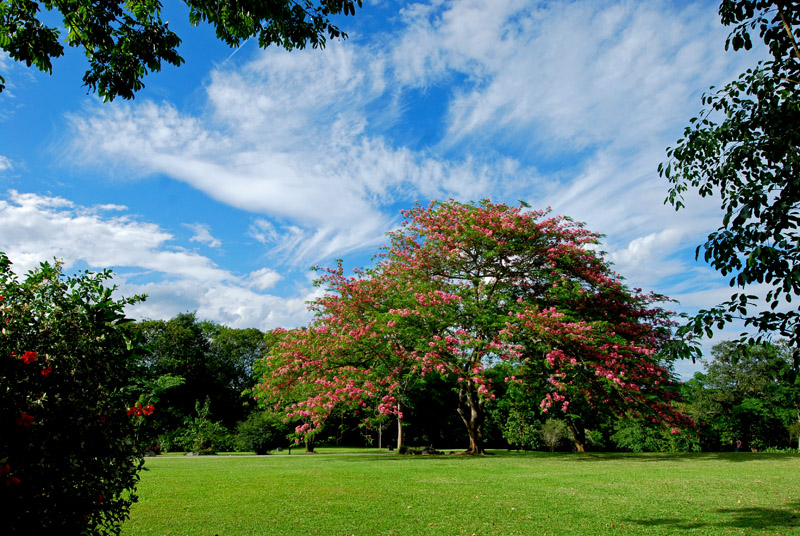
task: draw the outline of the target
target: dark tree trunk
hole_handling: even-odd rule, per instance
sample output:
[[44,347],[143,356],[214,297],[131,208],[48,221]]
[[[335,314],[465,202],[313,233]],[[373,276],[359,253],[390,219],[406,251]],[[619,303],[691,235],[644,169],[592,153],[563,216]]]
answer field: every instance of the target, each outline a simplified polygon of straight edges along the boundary
[[485,448],[483,438],[483,426],[485,417],[484,410],[484,401],[480,398],[475,385],[467,380],[461,383],[459,390],[459,399],[458,412],[462,419],[467,429],[470,443],[467,452],[471,454],[485,454]]
[[574,440],[577,452],[581,453],[586,452],[586,439],[585,428],[581,425],[576,423],[571,419],[567,419],[567,424],[573,435]]
[[312,436],[306,436],[305,438],[305,442],[306,452],[310,453],[314,452],[314,437]]

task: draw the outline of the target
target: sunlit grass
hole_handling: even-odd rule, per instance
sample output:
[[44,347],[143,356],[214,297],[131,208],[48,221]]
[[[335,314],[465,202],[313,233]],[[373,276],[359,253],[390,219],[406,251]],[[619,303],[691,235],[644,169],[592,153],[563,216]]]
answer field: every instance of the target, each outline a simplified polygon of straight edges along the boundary
[[797,534],[800,522],[800,457],[792,455],[748,454],[636,455],[566,455],[505,453],[489,457],[441,456],[297,456],[293,456],[161,458],[148,459],[140,486],[140,499],[123,531],[124,535],[397,535],[488,535],[709,534]]

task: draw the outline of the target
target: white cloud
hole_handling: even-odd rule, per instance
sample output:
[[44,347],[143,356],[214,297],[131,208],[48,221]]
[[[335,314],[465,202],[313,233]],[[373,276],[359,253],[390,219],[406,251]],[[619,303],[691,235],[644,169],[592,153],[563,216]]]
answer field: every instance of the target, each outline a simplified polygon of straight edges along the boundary
[[63,260],[67,269],[82,261],[94,267],[133,266],[190,279],[223,281],[231,278],[230,274],[218,268],[207,258],[188,252],[166,249],[173,237],[154,224],[140,222],[127,215],[104,219],[96,208],[79,206],[63,198],[42,196],[10,190],[6,200],[0,200],[0,232],[4,250],[15,263],[18,271],[24,272],[36,266],[39,262],[57,257]]
[[203,224],[196,223],[194,224],[184,224],[184,226],[192,230],[194,234],[189,240],[192,242],[198,242],[212,248],[217,248],[221,246],[223,242],[212,236],[209,227]]
[[[236,327],[258,326],[263,329],[303,324],[309,318],[304,303],[317,292],[310,284],[299,287],[296,295],[285,298],[262,293],[283,277],[269,267],[241,276],[220,268],[206,257],[171,246],[174,237],[155,224],[142,222],[129,215],[106,217],[103,213],[110,210],[121,211],[125,208],[115,205],[81,206],[62,198],[12,191],[0,203],[0,250],[8,255],[17,274],[36,268],[40,262],[58,258],[64,261],[65,270],[84,265],[94,269],[110,267],[116,270],[115,281],[123,295],[148,294],[148,300],[129,311],[138,318],[169,318],[182,311],[197,311],[200,317]],[[151,281],[141,284],[142,277]]]
[[[642,272],[647,271],[649,276],[643,279],[658,280],[677,272],[681,267],[679,263],[667,263],[663,258],[665,252],[672,252],[681,241],[682,235],[678,229],[670,228],[662,231],[645,235],[630,241],[625,249],[615,251],[609,255],[609,260],[614,263],[616,270],[624,274],[636,274],[640,279]],[[653,262],[654,259],[660,259],[659,262]]]
[[252,223],[248,231],[248,235],[263,244],[275,243],[279,241],[279,234],[274,225],[264,218],[257,218]]
[[446,3],[444,10],[416,4],[402,11],[411,28],[392,56],[399,79],[405,83],[424,86],[459,72],[469,77],[469,83],[463,84],[449,104],[451,144],[473,135],[522,129],[532,134],[530,142],[537,144],[549,140],[579,150],[591,144],[634,145],[674,127],[676,106],[685,105],[687,97],[725,75],[727,62],[720,52],[727,30],[719,24],[714,4],[693,4],[679,8],[668,2],[573,2],[535,3],[513,0],[473,0]]
[[167,319],[180,312],[196,311],[198,317],[236,328],[246,328],[255,327],[262,330],[267,330],[279,327],[293,327],[308,323],[309,315],[306,302],[314,298],[316,290],[308,286],[307,293],[288,298],[283,298],[255,291],[237,284],[211,283],[200,286],[187,280],[172,281],[168,284],[155,282],[142,285],[128,283],[124,277],[120,277],[118,283],[122,295],[145,293],[149,296],[146,301],[133,307],[128,313],[136,318]]
[[248,279],[252,287],[258,290],[266,290],[274,287],[276,283],[283,278],[280,274],[269,268],[262,268],[262,269],[249,273]]
[[[168,103],[103,105],[70,118],[78,135],[71,146],[84,162],[115,162],[121,172],[160,173],[184,182],[226,204],[270,218],[267,234],[257,229],[269,220],[260,217],[252,232],[260,240],[280,241],[277,250],[291,253],[297,262],[326,258],[382,242],[384,232],[397,222],[396,208],[386,213],[386,208],[399,200],[407,204],[420,195],[444,197],[480,191],[493,179],[481,163],[448,163],[402,147],[393,147],[379,134],[369,136],[363,107],[375,99],[382,88],[381,71],[368,61],[368,51],[331,44],[325,51],[287,53],[274,51],[260,53],[240,71],[214,71],[207,91],[210,108],[209,116],[191,118]],[[104,135],[113,128],[115,136]]]
[[10,159],[2,155],[0,155],[0,173],[10,170],[13,168],[12,163]]

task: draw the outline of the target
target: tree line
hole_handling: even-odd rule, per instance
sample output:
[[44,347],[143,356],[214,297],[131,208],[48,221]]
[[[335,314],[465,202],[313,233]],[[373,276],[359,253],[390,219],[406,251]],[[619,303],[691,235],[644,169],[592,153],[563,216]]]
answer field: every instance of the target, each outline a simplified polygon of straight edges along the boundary
[[[303,418],[289,419],[271,407],[265,409],[253,398],[259,378],[253,371],[282,333],[228,328],[185,313],[165,321],[150,320],[132,323],[128,329],[142,337],[146,350],[141,356],[132,388],[155,395],[147,399],[155,408],[142,430],[144,450],[211,453],[225,451],[274,452],[277,447],[289,448],[303,437],[302,448],[324,445],[397,448],[399,419],[405,453],[431,446],[441,449],[465,449],[470,437],[457,410],[459,381],[438,372],[416,377],[405,387],[403,416],[380,415],[372,408],[335,406],[315,433],[309,438],[297,435],[295,428],[304,424]],[[797,450],[800,430],[800,377],[787,341],[749,345],[727,340],[714,346],[701,371],[678,386],[680,397],[675,406],[694,421],[675,435],[671,428],[645,419],[620,417],[611,412],[597,413],[587,420],[581,435],[576,435],[567,415],[542,411],[541,402],[548,392],[548,382],[508,382],[504,379],[523,374],[521,368],[498,362],[486,368],[486,381],[494,386],[494,397],[486,401],[483,437],[486,449],[624,451],[641,452],[736,451],[782,451]]]

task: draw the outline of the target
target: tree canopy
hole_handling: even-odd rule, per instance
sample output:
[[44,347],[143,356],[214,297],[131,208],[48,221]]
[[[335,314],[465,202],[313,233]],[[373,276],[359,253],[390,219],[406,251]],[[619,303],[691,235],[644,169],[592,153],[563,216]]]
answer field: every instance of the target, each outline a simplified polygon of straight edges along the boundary
[[[163,62],[180,67],[184,60],[177,51],[182,39],[162,19],[162,3],[157,0],[122,1],[118,0],[91,1],[87,0],[58,1],[0,0],[0,47],[13,59],[48,73],[52,72],[52,60],[65,54],[60,28],[46,21],[39,7],[60,15],[66,35],[64,39],[69,46],[83,49],[89,65],[82,82],[108,102],[118,96],[129,99],[144,86],[142,79],[150,72],[160,71]],[[273,44],[290,50],[310,45],[314,48],[325,47],[326,38],[347,38],[346,34],[333,24],[331,17],[339,14],[354,15],[356,6],[361,7],[363,0],[275,0],[267,2],[255,0],[184,0],[189,10],[189,22],[195,26],[205,21],[215,27],[217,37],[232,48],[251,38],[257,38],[259,46],[266,47]],[[0,75],[0,92],[4,89],[4,78]]]
[[[796,349],[800,343],[799,313],[791,303],[800,293],[800,181],[797,176],[800,169],[800,48],[800,9],[796,2],[756,0],[723,0],[719,10],[723,24],[733,27],[725,48],[750,49],[753,45],[751,32],[758,32],[772,59],[761,62],[721,89],[712,88],[703,98],[704,109],[685,130],[683,139],[667,151],[669,160],[658,168],[671,184],[667,201],[679,209],[683,207],[685,191],[695,190],[703,197],[718,195],[724,215],[722,224],[697,250],[711,266],[730,278],[730,286],[738,288],[727,301],[699,312],[685,329],[695,334],[711,336],[714,328],[721,328],[737,319],[756,329],[760,339],[774,332],[790,339]],[[755,293],[758,287],[766,296],[766,307]]]
[[565,416],[580,448],[584,424],[591,414],[607,412],[644,417],[675,425],[688,425],[688,420],[670,405],[676,395],[666,357],[674,342],[671,336],[671,314],[656,305],[664,297],[629,290],[596,251],[600,237],[570,219],[494,203],[464,204],[450,200],[410,209],[400,229],[390,234],[391,244],[381,252],[377,266],[346,277],[341,265],[324,271],[318,282],[331,291],[312,305],[317,317],[310,326],[286,333],[264,360],[259,395],[265,404],[282,408],[288,416],[305,418],[297,433],[313,433],[337,406],[344,405],[360,411],[402,416],[402,393],[410,378],[438,374],[453,379],[458,395],[456,409],[469,433],[469,452],[482,453],[486,402],[496,396],[487,370],[500,361],[513,364],[517,372],[504,381],[547,385],[540,407],[543,411]]
[[789,433],[800,417],[800,379],[797,365],[792,361],[791,350],[785,342],[742,345],[734,341],[725,341],[712,347],[711,358],[703,361],[705,373],[698,372],[687,385],[688,395],[692,402],[690,411],[707,429],[704,434],[706,443],[716,443],[715,448],[730,446],[739,441],[742,448],[760,450],[767,447],[786,444]]

